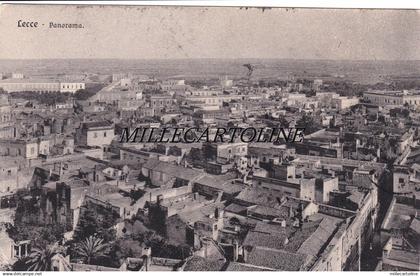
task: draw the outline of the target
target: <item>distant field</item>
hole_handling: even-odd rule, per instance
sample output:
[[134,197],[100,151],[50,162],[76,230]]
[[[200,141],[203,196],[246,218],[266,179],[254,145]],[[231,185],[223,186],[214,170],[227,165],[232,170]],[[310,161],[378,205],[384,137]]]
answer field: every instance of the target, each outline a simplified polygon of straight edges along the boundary
[[321,60],[289,60],[273,59],[269,60],[259,59],[234,59],[230,60],[214,59],[166,60],[130,60],[98,59],[94,60],[86,59],[74,59],[56,60],[0,60],[0,72],[22,72],[28,75],[65,74],[89,73],[108,74],[123,72],[130,72],[163,78],[206,79],[211,79],[226,75],[234,79],[244,78],[248,70],[242,65],[249,62],[255,66],[253,78],[258,79],[262,78],[273,79],[285,79],[292,75],[298,78],[346,79],[362,83],[375,83],[388,80],[399,79],[418,79],[420,75],[420,61],[343,61]]

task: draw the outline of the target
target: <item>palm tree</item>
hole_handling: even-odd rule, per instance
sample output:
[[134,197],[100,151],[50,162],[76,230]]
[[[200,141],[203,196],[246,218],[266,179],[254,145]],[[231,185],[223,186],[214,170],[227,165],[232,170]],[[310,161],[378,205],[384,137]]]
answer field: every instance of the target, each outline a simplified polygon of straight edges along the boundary
[[84,263],[89,264],[93,264],[93,262],[96,258],[105,256],[105,252],[108,246],[108,245],[103,243],[104,241],[103,239],[99,238],[95,235],[93,235],[88,237],[83,241],[81,242],[76,245],[76,251],[78,256]]
[[26,263],[28,271],[49,271],[53,270],[52,266],[53,262],[53,258],[57,255],[63,253],[63,248],[56,243],[52,245],[46,245],[33,248],[25,263]]

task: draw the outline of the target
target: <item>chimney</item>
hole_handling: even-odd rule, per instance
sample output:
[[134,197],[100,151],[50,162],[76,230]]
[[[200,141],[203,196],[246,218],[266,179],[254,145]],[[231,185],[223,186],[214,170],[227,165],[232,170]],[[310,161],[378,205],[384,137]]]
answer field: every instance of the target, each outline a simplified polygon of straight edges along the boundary
[[284,229],[287,225],[286,224],[286,220],[283,219],[281,222],[281,225]]
[[215,219],[219,219],[219,208],[216,208],[214,212],[214,217]]
[[239,246],[237,241],[235,240],[233,244],[233,260],[235,263],[238,259],[239,255]]
[[144,261],[143,266],[144,264],[145,270],[145,271],[149,271],[151,263],[151,248],[149,247],[144,247],[142,251],[143,255],[142,257]]
[[63,167],[62,162],[60,162],[59,165],[59,175],[61,179],[62,173],[62,165]]
[[157,204],[160,205],[161,201],[162,203],[163,195],[161,194],[157,196]]

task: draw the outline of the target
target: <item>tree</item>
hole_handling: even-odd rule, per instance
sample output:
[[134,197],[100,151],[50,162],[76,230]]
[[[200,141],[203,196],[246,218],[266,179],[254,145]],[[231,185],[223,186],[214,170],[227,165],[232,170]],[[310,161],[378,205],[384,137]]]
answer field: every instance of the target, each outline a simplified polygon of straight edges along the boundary
[[116,267],[122,266],[121,265],[123,260],[124,260],[129,257],[135,257],[137,258],[142,256],[143,252],[143,248],[141,242],[137,240],[133,239],[133,237],[129,236],[117,240],[112,246],[112,250],[110,250],[110,257],[113,263],[112,265]]
[[74,236],[74,241],[81,241],[95,234],[106,242],[115,240],[115,229],[112,228],[116,222],[117,214],[109,210],[102,210],[102,212],[95,208],[83,208]]
[[296,127],[301,128],[305,128],[304,134],[310,134],[321,129],[321,126],[317,123],[316,123],[312,117],[307,115],[308,114],[304,114],[296,123]]
[[108,248],[108,245],[104,243],[104,240],[96,236],[97,235],[92,235],[87,238],[83,241],[78,243],[76,246],[76,254],[78,258],[78,259],[82,260],[85,264],[95,264],[97,260],[101,258],[106,256],[106,252]]
[[191,250],[192,250],[190,246],[186,244],[175,245],[170,243],[163,237],[154,231],[148,231],[139,237],[145,245],[151,248],[152,254],[154,256],[164,258],[179,259],[183,259],[191,255]]
[[10,237],[15,241],[31,240],[35,244],[39,246],[45,246],[52,243],[59,242],[63,239],[64,227],[60,225],[51,225],[45,226],[31,225],[22,223],[14,226],[8,225],[7,231]]
[[52,271],[53,258],[58,254],[63,254],[64,249],[56,243],[55,244],[38,247],[34,248],[31,253],[28,257],[25,263],[28,271]]
[[289,127],[289,123],[286,118],[282,115],[280,115],[278,119],[279,122],[281,127],[289,128],[287,127]]
[[176,119],[174,118],[172,118],[169,123],[169,124],[173,125],[177,125],[178,123]]
[[22,199],[28,194],[26,192],[17,194],[17,207],[15,212],[13,224],[6,224],[6,230],[10,238],[16,241],[31,240],[31,242],[37,246],[45,246],[59,242],[63,239],[63,235],[65,231],[65,226],[58,224],[47,224],[42,220],[40,218],[39,208],[36,207],[38,203],[38,199],[34,196],[29,200]]
[[98,83],[87,87],[85,88],[87,89],[80,89],[75,92],[74,97],[77,100],[83,101],[88,99],[93,96],[98,92],[104,87],[104,84]]

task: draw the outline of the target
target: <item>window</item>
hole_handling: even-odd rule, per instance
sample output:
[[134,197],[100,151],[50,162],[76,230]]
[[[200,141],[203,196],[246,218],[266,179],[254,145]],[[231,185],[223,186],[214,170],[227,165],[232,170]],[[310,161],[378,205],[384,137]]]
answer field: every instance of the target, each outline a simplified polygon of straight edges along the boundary
[[399,178],[399,182],[400,184],[405,182],[403,178]]
[[103,134],[104,137],[107,137],[107,133],[105,131]]
[[15,244],[14,249],[14,257],[20,257],[19,252],[19,246],[16,246]]
[[8,176],[11,176],[11,170],[8,170],[7,173]]
[[98,137],[97,132],[94,132],[94,138],[97,138]]

